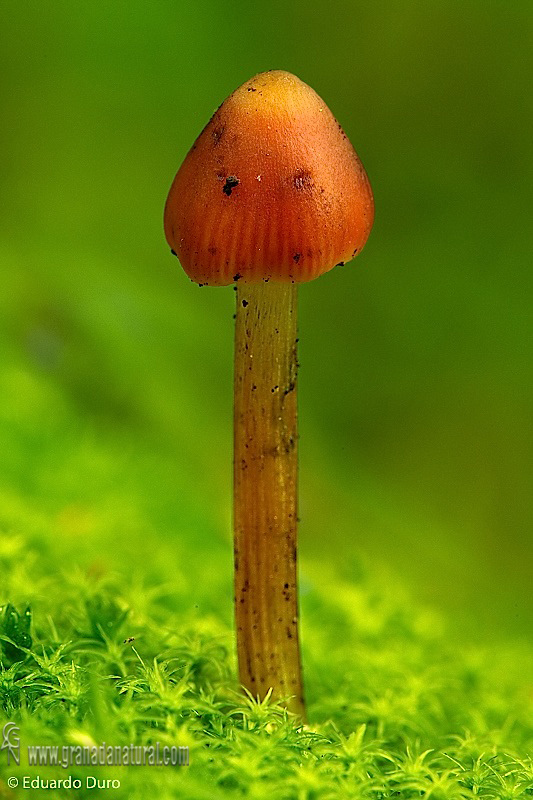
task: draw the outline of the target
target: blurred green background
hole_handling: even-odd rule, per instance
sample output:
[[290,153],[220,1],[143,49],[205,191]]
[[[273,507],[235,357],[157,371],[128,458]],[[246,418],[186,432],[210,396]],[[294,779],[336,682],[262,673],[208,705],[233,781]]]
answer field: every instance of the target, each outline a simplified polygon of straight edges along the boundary
[[4,2],[0,14],[1,153],[0,278],[0,509],[5,535],[25,529],[72,540],[72,553],[84,540],[98,561],[99,551],[142,530],[146,544],[138,552],[139,569],[151,570],[154,561],[179,559],[198,580],[209,581],[212,564],[200,563],[207,536],[231,575],[232,289],[199,289],[190,283],[168,251],[162,232],[162,209],[170,182],[191,144],[222,99],[254,73],[273,68],[291,70],[319,92],[345,128],[368,171],[375,193],[376,223],[368,245],[357,261],[301,288],[300,357],[302,592],[306,589],[306,564],[316,560],[354,580],[360,562],[397,576],[420,598],[454,615],[459,629],[487,634],[527,632],[533,622],[531,509],[532,463],[532,140],[533,8],[530,2],[474,0],[360,3],[276,0],[265,5],[209,0]]

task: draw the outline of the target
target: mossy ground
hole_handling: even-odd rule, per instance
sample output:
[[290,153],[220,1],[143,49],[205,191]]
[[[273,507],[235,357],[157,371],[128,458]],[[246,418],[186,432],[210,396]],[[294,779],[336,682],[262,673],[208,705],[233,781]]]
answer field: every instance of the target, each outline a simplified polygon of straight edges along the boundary
[[[10,482],[4,481],[0,548],[2,624],[1,721],[11,720],[20,725],[22,744],[148,743],[153,741],[190,747],[190,765],[178,768],[106,767],[80,768],[6,767],[5,753],[1,753],[0,797],[43,796],[7,788],[9,775],[118,778],[122,784],[111,796],[129,798],[271,798],[275,800],[325,800],[329,798],[521,798],[533,794],[533,649],[527,644],[468,645],[455,633],[453,623],[415,605],[392,579],[380,578],[372,565],[346,564],[342,576],[304,558],[301,578],[303,649],[310,724],[302,726],[277,705],[255,702],[239,693],[236,679],[232,625],[231,542],[209,528],[209,515],[184,501],[179,522],[170,516],[173,476],[164,448],[137,441],[133,447],[128,434],[95,428],[76,429],[72,409],[45,379],[14,370],[9,385],[18,385],[18,404],[1,401],[5,430],[11,432],[9,451]],[[94,796],[94,790],[55,791],[53,796]],[[34,410],[45,422],[36,434]],[[31,629],[23,610],[31,606]],[[23,615],[18,621],[8,602]]]

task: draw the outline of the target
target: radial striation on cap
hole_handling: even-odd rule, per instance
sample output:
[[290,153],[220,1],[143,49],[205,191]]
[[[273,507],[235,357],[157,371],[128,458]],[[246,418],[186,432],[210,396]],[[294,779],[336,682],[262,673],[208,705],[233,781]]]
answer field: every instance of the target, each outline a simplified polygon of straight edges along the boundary
[[313,89],[292,74],[282,71],[271,71],[254,76],[231,94],[217,110],[188,153],[172,184],[165,207],[164,224],[167,241],[191,279],[199,284],[224,285],[237,281],[305,282],[356,256],[362,249],[370,233],[374,216],[373,195],[367,175],[352,145],[329,109]]

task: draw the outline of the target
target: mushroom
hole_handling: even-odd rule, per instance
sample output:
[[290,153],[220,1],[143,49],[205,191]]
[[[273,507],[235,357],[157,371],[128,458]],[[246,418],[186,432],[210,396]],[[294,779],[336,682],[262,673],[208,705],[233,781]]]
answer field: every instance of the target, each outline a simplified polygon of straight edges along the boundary
[[240,682],[252,695],[264,698],[269,692],[299,716],[305,718],[298,630],[297,554],[297,286],[351,260],[362,250],[372,227],[374,212],[372,191],[365,170],[343,130],[321,98],[296,76],[284,71],[268,71],[249,79],[222,103],[189,151],[173,182],[166,203],[164,221],[166,240],[188,275],[198,285],[236,285],[234,392],[234,535],[236,632]]

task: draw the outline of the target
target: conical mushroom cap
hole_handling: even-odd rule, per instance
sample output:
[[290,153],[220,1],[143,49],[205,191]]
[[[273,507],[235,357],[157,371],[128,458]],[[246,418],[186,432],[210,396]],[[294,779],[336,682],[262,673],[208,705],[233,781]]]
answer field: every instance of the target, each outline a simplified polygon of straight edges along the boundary
[[312,280],[341,262],[348,262],[363,248],[371,229],[374,215],[372,190],[361,162],[343,130],[321,98],[306,84],[286,71],[271,71],[256,75],[228,97],[215,113],[187,155],[172,184],[165,207],[164,224],[167,241],[191,279],[201,284],[224,285],[237,280],[252,282],[264,280],[301,282]]

